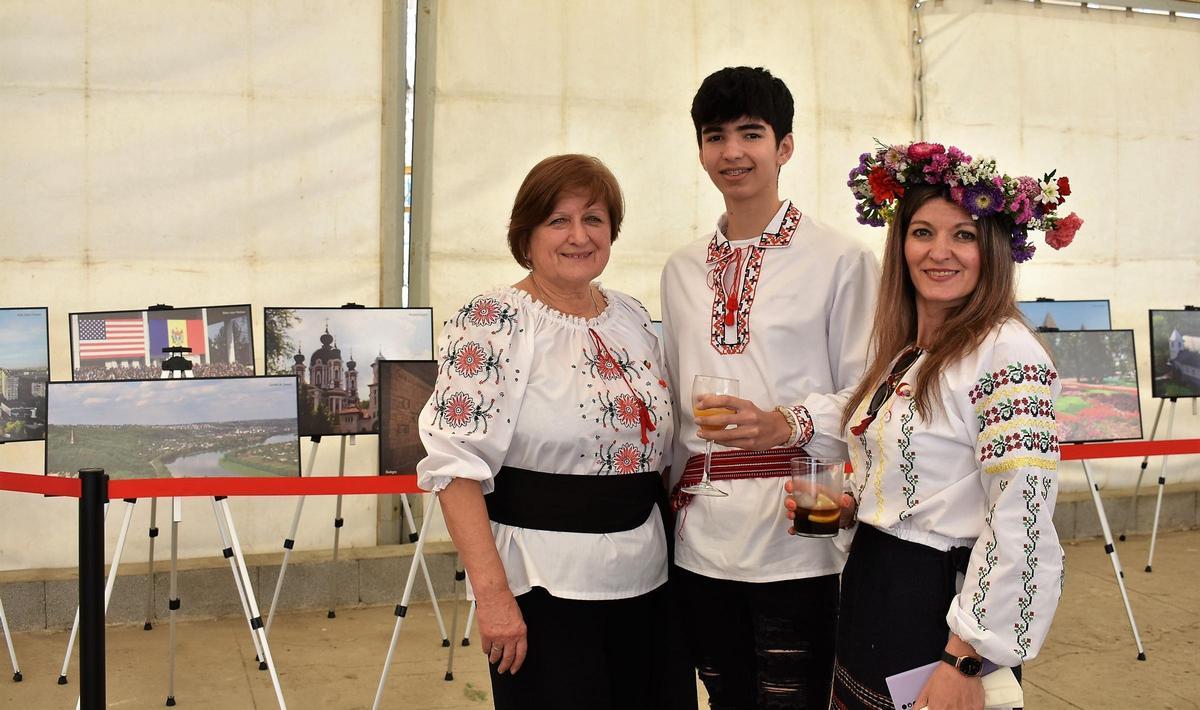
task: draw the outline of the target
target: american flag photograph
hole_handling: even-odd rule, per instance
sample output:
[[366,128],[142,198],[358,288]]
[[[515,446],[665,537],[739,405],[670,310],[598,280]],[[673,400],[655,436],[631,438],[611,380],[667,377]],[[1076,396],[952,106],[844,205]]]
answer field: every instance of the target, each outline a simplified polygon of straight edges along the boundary
[[146,347],[145,324],[140,314],[136,317],[80,317],[78,321],[78,350],[80,359],[95,359],[144,358]]

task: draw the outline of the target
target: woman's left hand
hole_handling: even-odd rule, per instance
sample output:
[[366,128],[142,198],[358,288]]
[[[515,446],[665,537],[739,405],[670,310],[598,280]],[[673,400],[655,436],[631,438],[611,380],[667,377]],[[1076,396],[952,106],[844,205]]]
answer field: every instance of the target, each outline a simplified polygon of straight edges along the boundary
[[705,424],[712,427],[733,427],[700,429],[698,435],[702,439],[710,440],[717,444],[749,450],[760,451],[785,444],[791,435],[791,427],[783,415],[775,409],[762,410],[751,401],[727,395],[707,395],[700,398],[697,407],[704,409],[723,408],[735,410],[733,414],[714,415],[704,418]]
[[984,703],[983,685],[980,677],[969,677],[964,675],[955,668],[945,663],[940,663],[922,689],[913,707],[917,709],[928,708],[928,710],[982,710]]
[[[847,529],[856,524],[857,501],[850,493],[843,493],[841,501],[841,511],[839,523],[839,528]],[[784,500],[785,516],[788,520],[795,521],[796,502],[793,496],[794,489],[791,480],[785,480],[784,488],[787,495]],[[789,535],[795,535],[794,523],[787,531]]]

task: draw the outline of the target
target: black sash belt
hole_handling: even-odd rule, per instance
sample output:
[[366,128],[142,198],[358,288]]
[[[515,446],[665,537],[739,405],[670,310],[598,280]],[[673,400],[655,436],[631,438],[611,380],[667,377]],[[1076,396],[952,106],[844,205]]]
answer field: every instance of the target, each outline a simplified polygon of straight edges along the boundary
[[630,474],[598,475],[575,475],[548,473],[503,466],[495,477],[495,490],[484,497],[490,520],[515,527],[566,532],[597,533],[611,533],[634,529],[645,523],[653,511],[654,503],[665,502],[665,494],[660,473],[651,471]]

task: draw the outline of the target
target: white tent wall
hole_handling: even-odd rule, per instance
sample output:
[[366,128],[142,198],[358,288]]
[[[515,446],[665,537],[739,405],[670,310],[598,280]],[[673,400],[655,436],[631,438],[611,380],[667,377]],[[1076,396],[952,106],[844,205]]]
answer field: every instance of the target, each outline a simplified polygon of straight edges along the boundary
[[[1146,14],[997,0],[943,0],[923,8],[927,137],[995,157],[1002,171],[1039,176],[1053,169],[1070,178],[1073,193],[1066,205],[1085,221],[1074,244],[1058,253],[1040,241],[1035,259],[1018,268],[1020,298],[1110,299],[1113,327],[1135,330],[1144,435],[1148,437],[1159,401],[1151,397],[1148,309],[1200,305],[1200,239],[1191,207],[1200,184],[1195,167],[1200,158],[1200,20]],[[1100,486],[1133,487],[1141,459],[1096,461],[1092,469]],[[1179,400],[1172,438],[1200,437],[1200,417],[1192,415],[1192,400]],[[1169,462],[1168,481],[1200,480],[1196,457],[1178,457]],[[1064,490],[1082,490],[1083,476],[1079,463],[1066,463],[1061,470]],[[1155,483],[1161,459],[1154,459],[1144,483]],[[1156,436],[1165,439],[1166,410]]]
[[[139,308],[163,301],[177,306],[252,302],[256,351],[262,352],[261,306],[336,306],[346,302],[380,303],[381,0],[228,0],[224,2],[6,1],[0,4],[0,169],[0,241],[3,245],[0,302],[7,306],[50,306],[51,376],[70,380],[67,314],[72,311]],[[0,492],[0,570],[75,565],[76,527],[73,503]],[[291,522],[295,498],[233,500],[241,540],[247,551],[278,551]],[[212,556],[221,547],[208,501],[186,499],[180,555]],[[347,497],[341,543],[350,546],[376,544],[376,497]],[[328,548],[332,543],[333,498],[309,499],[297,539],[297,549]],[[42,471],[41,443],[0,446],[0,470]],[[360,437],[346,459],[348,473],[376,471],[375,437]],[[139,504],[124,559],[144,561],[149,504]],[[325,438],[317,463],[317,473],[336,473],[338,439]],[[158,520],[165,543],[168,514],[162,505]],[[110,523],[109,555],[116,536]]]
[[911,134],[912,116],[906,3],[865,0],[830,2],[759,1],[746,3],[683,0],[592,2],[443,0],[436,4],[436,64],[430,233],[430,299],[439,323],[483,287],[516,282],[523,274],[506,248],[505,230],[513,198],[526,172],[544,156],[569,152],[591,153],[606,162],[621,183],[626,199],[626,219],[602,282],[639,298],[657,318],[659,273],[670,252],[711,229],[723,208],[720,196],[699,167],[697,143],[688,111],[699,81],[721,67],[740,64],[767,67],[787,82],[796,98],[795,156],[782,172],[782,191],[820,219],[847,228],[856,225],[845,176],[872,135],[895,136]]
[[[230,0],[221,3],[31,2],[0,3],[0,185],[3,305],[50,305],[53,374],[63,380],[69,372],[66,313],[76,310],[239,302],[267,305],[376,304],[380,299],[381,1]],[[699,166],[688,107],[702,77],[726,64],[766,65],[788,83],[796,97],[796,155],[782,173],[782,191],[807,211],[879,248],[883,233],[856,225],[845,175],[874,137],[897,142],[914,137],[909,0],[762,0],[733,4],[711,0],[613,0],[422,0],[433,42],[431,82],[415,129],[432,145],[430,162],[413,167],[430,189],[415,197],[430,220],[414,236],[427,250],[427,296],[438,324],[481,288],[521,278],[503,240],[511,199],[528,168],[545,155],[574,151],[595,154],[611,166],[626,192],[627,218],[603,282],[639,297],[657,316],[659,270],[671,251],[711,228],[722,205]],[[995,154],[1004,170],[1034,173],[1055,167],[1072,178],[1071,206],[1087,221],[1076,245],[1058,255],[1046,247],[1022,271],[1021,297],[1110,298],[1115,326],[1137,329],[1143,391],[1149,393],[1146,309],[1199,301],[1198,241],[1185,217],[1195,191],[1200,107],[1200,22],[999,0],[925,2],[926,136]],[[0,493],[0,569],[73,565],[75,524],[71,503]],[[288,527],[293,499],[234,501],[244,543],[251,550],[275,550]],[[218,543],[205,502],[188,502],[184,556],[210,555]],[[365,546],[375,542],[375,499],[355,496],[347,500],[345,543]],[[327,547],[332,501],[316,498],[308,503],[297,547]],[[41,445],[0,446],[0,469],[41,471]],[[375,442],[362,437],[347,462],[348,471],[374,471]],[[1200,423],[1182,404],[1174,435],[1196,436]],[[336,467],[336,443],[328,440],[317,463],[321,473]],[[1125,461],[1101,467],[1127,484],[1137,464]],[[132,536],[127,559],[144,557],[144,533]],[[1156,402],[1145,397],[1142,412],[1148,429]],[[1171,480],[1183,479],[1187,460],[1175,460]],[[144,530],[145,505],[134,520]]]

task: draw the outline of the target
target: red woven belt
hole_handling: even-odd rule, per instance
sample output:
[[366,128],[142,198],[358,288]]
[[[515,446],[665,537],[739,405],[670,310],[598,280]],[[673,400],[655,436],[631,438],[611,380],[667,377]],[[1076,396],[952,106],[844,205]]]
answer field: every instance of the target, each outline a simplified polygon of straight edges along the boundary
[[[782,477],[790,475],[790,458],[808,455],[802,447],[771,448],[763,451],[729,450],[713,452],[710,477],[711,481]],[[702,479],[704,457],[702,453],[689,458],[683,474],[671,491],[671,508],[676,512],[686,507],[694,496],[683,492],[682,488],[697,483]]]

